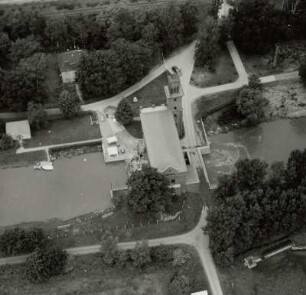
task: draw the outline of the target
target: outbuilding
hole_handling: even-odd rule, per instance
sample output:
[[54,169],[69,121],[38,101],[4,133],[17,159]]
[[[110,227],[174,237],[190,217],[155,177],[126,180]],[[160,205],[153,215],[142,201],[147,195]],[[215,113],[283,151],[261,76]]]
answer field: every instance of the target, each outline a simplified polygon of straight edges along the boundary
[[23,120],[21,121],[7,122],[6,125],[6,134],[11,136],[14,140],[16,140],[23,139],[21,140],[27,139],[31,139],[31,131],[30,127],[29,122],[28,120]]

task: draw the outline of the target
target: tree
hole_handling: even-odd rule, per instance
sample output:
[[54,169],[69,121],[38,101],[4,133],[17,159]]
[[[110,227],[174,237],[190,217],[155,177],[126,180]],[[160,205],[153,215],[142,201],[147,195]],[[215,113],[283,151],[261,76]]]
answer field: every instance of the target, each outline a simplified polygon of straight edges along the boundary
[[44,282],[54,276],[62,274],[64,271],[67,260],[68,255],[64,250],[54,247],[49,248],[44,248],[39,250],[34,254],[27,259],[26,264],[26,275],[28,279],[32,282],[36,283],[40,282]]
[[80,62],[77,73],[77,81],[81,86],[84,91],[89,94],[96,96],[101,96],[104,98],[119,92],[123,89],[126,84],[126,74],[120,66],[121,60],[117,53],[112,50],[101,50],[97,51],[94,51],[83,55]]
[[220,51],[219,38],[219,29],[216,21],[211,17],[207,17],[204,23],[200,26],[199,31],[199,39],[196,45],[195,58],[198,65],[203,67],[208,66],[212,70],[213,70],[218,56]]
[[0,61],[5,60],[9,58],[9,54],[11,46],[11,41],[6,33],[0,32]]
[[44,34],[45,34],[45,47],[50,47],[54,49],[60,50],[64,50],[67,48],[69,48],[69,44],[73,44],[70,34],[68,32],[68,28],[67,21],[65,17],[59,17],[55,18],[48,18],[46,22],[46,26]]
[[259,76],[255,74],[253,74],[249,76],[249,85],[248,83],[249,88],[257,90],[262,90],[262,84],[261,84]]
[[257,89],[253,89],[249,87],[244,87],[239,93],[238,97],[236,100],[236,106],[238,113],[244,117],[245,118],[243,122],[246,125],[254,125],[259,123],[264,117],[264,106],[266,105],[267,101],[263,96],[261,91]]
[[141,242],[137,242],[135,248],[131,251],[130,256],[133,262],[133,265],[137,268],[142,268],[151,262],[150,247],[149,249],[148,243],[147,241],[143,241]]
[[105,231],[101,239],[102,240],[101,245],[100,253],[103,260],[107,265],[114,265],[117,261],[119,257],[119,252],[117,242],[118,244],[118,239],[114,237],[113,236],[110,231]]
[[187,42],[191,41],[198,29],[198,14],[199,14],[197,6],[195,6],[190,0],[180,6],[180,10],[183,24],[183,37],[185,41],[186,42]]
[[130,124],[133,120],[133,113],[132,109],[130,105],[127,101],[123,99],[119,103],[115,113],[115,117],[117,121],[124,125],[126,125]]
[[4,133],[1,135],[0,142],[0,151],[7,150],[13,148],[15,145],[15,143],[12,137],[11,136]]
[[26,58],[21,59],[18,65],[17,70],[25,73],[33,79],[38,84],[40,84],[44,82],[46,78],[47,65],[47,61],[46,54],[42,53],[34,53],[34,54]]
[[41,51],[41,47],[39,42],[36,40],[34,36],[29,36],[29,37],[22,39],[17,39],[16,41],[12,43],[10,51],[10,56],[12,60],[16,63],[20,61],[21,59],[29,57],[38,52]]
[[28,103],[27,113],[30,126],[35,129],[39,129],[47,127],[48,123],[47,116],[47,114],[42,104],[31,102]]
[[65,90],[60,94],[59,101],[59,107],[62,112],[66,118],[70,119],[75,117],[79,112],[80,110],[80,106],[79,101],[77,97],[67,90]]
[[142,170],[133,172],[129,178],[127,184],[129,189],[128,198],[128,204],[132,211],[136,213],[151,213],[155,214],[160,211],[166,211],[167,206],[171,203],[173,196],[173,190],[169,186],[170,184],[168,179],[162,174],[158,172],[155,168],[144,166]]
[[306,57],[303,61],[302,59],[299,69],[299,74],[304,85],[306,85]]
[[235,179],[237,184],[240,191],[247,190],[252,190],[259,187],[264,183],[267,172],[268,164],[264,161],[257,159],[248,160],[250,159],[239,160],[235,165],[236,167]]
[[248,53],[260,53],[264,52],[271,47],[274,43],[287,38],[291,32],[292,29],[288,26],[288,14],[277,9],[268,1],[264,0],[251,0],[247,1],[239,1],[238,7],[231,10],[234,22],[232,32],[232,36],[236,44],[244,51]]
[[20,70],[7,72],[4,74],[2,88],[2,95],[1,100],[3,105],[7,107],[13,111],[25,111],[30,100],[31,101],[39,103],[43,103],[46,97],[46,94],[44,86],[41,80],[36,78],[32,74],[25,70],[19,69]]

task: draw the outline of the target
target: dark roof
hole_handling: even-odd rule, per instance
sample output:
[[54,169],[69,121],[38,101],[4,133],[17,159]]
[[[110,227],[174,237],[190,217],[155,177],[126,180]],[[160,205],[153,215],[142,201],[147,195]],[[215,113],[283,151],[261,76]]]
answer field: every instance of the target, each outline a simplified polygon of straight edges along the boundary
[[179,172],[186,172],[187,169],[179,139],[172,112],[164,106],[158,106],[160,107],[145,108],[140,110],[140,116],[149,159],[151,166],[158,169],[160,173],[171,167],[175,169]]
[[60,71],[61,72],[66,72],[76,70],[79,63],[82,55],[84,51],[80,50],[72,50],[74,51],[69,51],[58,54],[58,63]]

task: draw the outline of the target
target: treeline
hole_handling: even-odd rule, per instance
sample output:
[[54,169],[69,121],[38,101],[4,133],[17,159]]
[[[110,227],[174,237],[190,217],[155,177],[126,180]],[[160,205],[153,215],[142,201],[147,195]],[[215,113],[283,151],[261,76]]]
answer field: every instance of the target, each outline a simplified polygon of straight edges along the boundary
[[277,42],[287,41],[293,39],[306,39],[306,0],[300,0],[295,11],[277,9],[271,2],[264,0],[250,0],[248,1],[240,1],[238,5],[231,11],[229,18],[224,24],[224,32],[229,32],[237,45],[244,51],[247,53],[262,53],[268,50]]
[[216,262],[223,265],[229,265],[233,263],[236,256],[254,247],[260,246],[278,237],[293,233],[304,228],[306,224],[306,149],[303,151],[296,150],[291,153],[286,165],[281,162],[274,163],[269,167],[267,163],[258,159],[241,161],[236,164],[236,170],[232,175],[222,179],[219,187],[214,196],[214,203],[209,212],[205,232],[209,234],[210,240],[210,247]]
[[[24,110],[30,100],[40,103],[44,102],[46,98],[43,85],[44,75],[36,65],[36,60],[30,64],[26,59],[39,52],[60,52],[69,49],[79,48],[88,50],[81,63],[79,70],[78,80],[84,90],[89,94],[97,96],[106,96],[116,93],[141,79],[148,71],[153,62],[161,57],[161,52],[165,55],[169,54],[172,50],[192,40],[197,30],[198,16],[198,8],[189,1],[179,6],[171,4],[166,7],[147,10],[130,10],[121,8],[105,11],[97,15],[79,15],[75,17],[67,17],[63,16],[52,19],[44,17],[35,12],[25,12],[21,10],[11,10],[4,13],[0,18],[0,66],[4,68],[8,64],[13,65],[14,70],[9,72],[0,69],[1,80],[0,85],[0,107],[5,107],[15,111]],[[19,62],[28,63],[29,67],[19,67]],[[31,77],[27,78],[29,71]]]

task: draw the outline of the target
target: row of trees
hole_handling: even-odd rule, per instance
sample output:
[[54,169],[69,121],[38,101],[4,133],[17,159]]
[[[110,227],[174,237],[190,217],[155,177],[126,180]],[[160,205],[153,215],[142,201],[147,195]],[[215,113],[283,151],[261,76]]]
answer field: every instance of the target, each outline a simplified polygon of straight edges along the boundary
[[222,179],[219,187],[214,196],[214,203],[208,215],[205,231],[210,237],[210,247],[217,263],[224,265],[230,265],[236,256],[253,247],[259,246],[265,243],[270,242],[273,238],[283,236],[304,228],[306,215],[306,150],[303,151],[295,150],[291,154],[285,166],[282,162],[274,163],[270,166],[265,162],[257,159],[239,161],[236,165],[236,170],[233,174]]
[[12,43],[30,41],[25,38],[33,38],[46,50],[51,50],[62,51],[75,46],[86,49],[106,49],[110,47],[110,44],[118,39],[123,38],[131,42],[135,42],[141,40],[149,46],[159,46],[163,51],[166,54],[186,41],[190,41],[197,29],[197,7],[190,2],[178,6],[173,4],[161,9],[157,8],[148,10],[130,10],[122,8],[118,8],[104,11],[98,15],[81,15],[69,17],[59,16],[56,18],[47,18],[33,12],[25,12],[21,10],[9,10],[0,17],[0,44],[3,44],[1,52],[9,53]]

